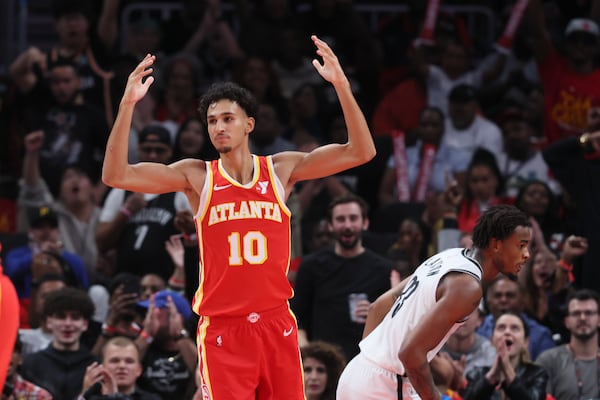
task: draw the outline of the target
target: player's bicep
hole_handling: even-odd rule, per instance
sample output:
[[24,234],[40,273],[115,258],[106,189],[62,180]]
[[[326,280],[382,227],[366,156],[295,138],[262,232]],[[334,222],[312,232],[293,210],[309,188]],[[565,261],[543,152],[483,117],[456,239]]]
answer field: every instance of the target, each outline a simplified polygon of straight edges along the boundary
[[294,156],[293,166],[290,171],[290,181],[295,182],[306,180],[322,178],[333,175],[355,166],[361,162],[349,148],[347,144],[342,144],[332,143],[317,148],[308,153],[294,152]]
[[110,186],[125,189],[131,191],[144,193],[159,194],[173,192],[186,192],[190,187],[185,171],[189,166],[190,160],[183,160],[169,165],[152,162],[141,162],[133,165],[129,165],[123,179],[119,181],[110,183]]
[[472,312],[481,297],[481,288],[476,279],[465,274],[445,278],[439,289],[442,293],[435,305],[405,339],[399,353],[407,358],[402,360],[405,364],[422,357],[428,352],[437,346],[454,324],[462,320]]

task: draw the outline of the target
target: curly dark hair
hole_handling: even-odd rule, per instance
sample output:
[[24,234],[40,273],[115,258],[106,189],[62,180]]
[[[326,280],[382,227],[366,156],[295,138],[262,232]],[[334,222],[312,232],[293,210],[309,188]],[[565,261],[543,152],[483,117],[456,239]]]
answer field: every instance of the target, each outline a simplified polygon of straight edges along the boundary
[[80,289],[69,287],[64,287],[64,288],[53,291],[47,296],[43,306],[42,314],[44,317],[56,315],[68,312],[77,312],[85,319],[89,321],[94,313],[95,307],[92,301],[87,293]]
[[334,400],[336,395],[337,385],[340,376],[346,364],[346,360],[343,352],[340,347],[331,343],[323,341],[314,341],[300,348],[302,360],[309,358],[313,358],[324,364],[327,371],[327,381],[325,389],[320,400]]
[[509,237],[518,226],[530,227],[530,223],[527,215],[515,206],[507,205],[497,205],[490,208],[482,214],[474,228],[472,238],[474,246],[481,249],[486,248],[489,244],[491,239],[503,240]]
[[224,99],[237,103],[246,113],[250,117],[256,118],[258,107],[258,102],[252,93],[248,90],[232,82],[222,82],[218,83],[215,83],[210,86],[200,100],[198,111],[201,119],[204,124],[207,125],[207,112],[209,105]]

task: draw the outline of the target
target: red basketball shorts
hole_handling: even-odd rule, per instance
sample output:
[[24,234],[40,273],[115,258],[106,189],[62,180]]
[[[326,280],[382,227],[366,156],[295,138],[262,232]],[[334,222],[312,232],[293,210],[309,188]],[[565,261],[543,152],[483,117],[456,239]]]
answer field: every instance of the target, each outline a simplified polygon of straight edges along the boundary
[[198,325],[197,338],[202,395],[204,400],[282,400],[304,400],[303,372],[298,344],[296,321],[287,303],[278,308],[259,313],[250,313],[243,317],[213,317],[201,316]]

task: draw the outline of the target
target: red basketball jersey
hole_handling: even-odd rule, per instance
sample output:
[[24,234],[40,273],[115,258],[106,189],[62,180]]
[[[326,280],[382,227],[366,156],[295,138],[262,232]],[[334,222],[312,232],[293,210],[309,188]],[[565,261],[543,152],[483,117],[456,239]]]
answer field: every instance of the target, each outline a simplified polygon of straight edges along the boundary
[[254,156],[254,175],[252,181],[243,185],[234,180],[224,169],[220,160],[206,162],[207,172],[196,220],[199,241],[200,263],[199,287],[194,297],[193,308],[196,313],[207,316],[241,316],[279,307],[293,295],[287,276],[290,260],[291,237],[290,218],[291,214],[285,203],[284,188],[275,174],[271,156],[264,157]]

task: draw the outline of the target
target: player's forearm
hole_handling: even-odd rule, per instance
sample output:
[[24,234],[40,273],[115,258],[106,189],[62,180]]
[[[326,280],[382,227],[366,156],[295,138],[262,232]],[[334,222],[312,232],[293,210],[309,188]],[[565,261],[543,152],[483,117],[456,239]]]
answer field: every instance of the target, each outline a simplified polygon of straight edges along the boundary
[[434,383],[430,367],[425,358],[415,367],[405,365],[405,371],[412,386],[422,399],[440,400],[440,394]]
[[107,143],[104,162],[102,172],[102,181],[109,186],[114,186],[124,179],[128,165],[127,156],[128,158],[128,146],[129,136],[134,108],[135,104],[121,102],[118,114],[112,129]]
[[355,153],[357,158],[357,165],[365,163],[371,160],[375,156],[376,151],[372,136],[363,113],[355,99],[348,81],[334,83],[334,87],[336,92],[343,112],[348,132],[348,144]]

